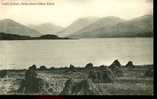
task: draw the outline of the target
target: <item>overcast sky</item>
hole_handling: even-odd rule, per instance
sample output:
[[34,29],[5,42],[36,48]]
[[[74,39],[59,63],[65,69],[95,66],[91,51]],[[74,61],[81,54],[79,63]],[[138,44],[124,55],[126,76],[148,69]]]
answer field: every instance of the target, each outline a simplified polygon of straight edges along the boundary
[[[55,5],[53,6],[5,6],[0,4],[0,19],[9,18],[21,23],[26,24],[38,24],[48,22],[63,26],[65,27],[66,26],[70,24],[77,19],[81,17],[87,17],[89,16],[96,17],[117,16],[125,19],[129,19],[140,16],[148,14],[153,13],[152,8],[153,8],[152,3],[153,0],[40,0],[43,1],[48,1],[55,2]],[[24,0],[27,1],[40,1],[38,0]],[[23,0],[18,0],[21,1],[25,1]],[[2,0],[4,1],[6,0]]]

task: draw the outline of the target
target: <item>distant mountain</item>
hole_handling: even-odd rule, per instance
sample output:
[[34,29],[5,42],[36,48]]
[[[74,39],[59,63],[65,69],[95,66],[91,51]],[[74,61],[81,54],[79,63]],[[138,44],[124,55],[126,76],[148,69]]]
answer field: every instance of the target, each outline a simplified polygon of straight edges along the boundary
[[[107,25],[103,27],[95,29],[95,30],[91,29],[91,31],[87,31],[88,29],[85,30],[85,33],[84,31],[76,34],[72,34],[72,35],[68,37],[75,38],[95,38],[112,37],[148,37],[153,36],[153,16],[151,15],[144,15],[146,16],[142,16],[131,20],[118,23],[117,23],[114,25]],[[95,28],[94,25],[92,26]],[[112,24],[112,21],[111,22]]]
[[28,36],[37,36],[41,35],[41,33],[33,29],[30,29],[30,28],[26,26],[16,22],[10,19],[3,19],[5,20],[0,20],[0,32],[8,33],[13,34],[23,35]]
[[29,25],[29,27],[40,32],[40,33],[47,34],[51,34],[49,33],[53,34],[57,34],[55,33],[62,31],[64,28],[60,26],[55,25],[50,23],[43,23],[45,24],[35,25]]
[[99,18],[95,17],[89,17],[87,18],[81,18],[73,22],[72,24],[62,31],[58,33],[58,35],[63,37],[71,35],[71,34],[76,32],[84,28],[97,21]]
[[101,29],[100,28],[112,26],[116,24],[124,22],[124,20],[118,17],[110,16],[109,17],[105,17],[100,19],[92,24],[80,30],[75,33],[72,34],[77,35],[81,33],[87,32],[91,32],[97,29]]

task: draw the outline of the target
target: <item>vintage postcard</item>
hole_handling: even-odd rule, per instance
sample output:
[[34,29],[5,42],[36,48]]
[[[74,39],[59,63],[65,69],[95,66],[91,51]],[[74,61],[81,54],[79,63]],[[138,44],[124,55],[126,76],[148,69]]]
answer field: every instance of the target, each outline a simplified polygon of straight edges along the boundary
[[152,97],[154,90],[153,77],[154,73],[153,51],[153,0],[0,0],[0,95],[151,95]]

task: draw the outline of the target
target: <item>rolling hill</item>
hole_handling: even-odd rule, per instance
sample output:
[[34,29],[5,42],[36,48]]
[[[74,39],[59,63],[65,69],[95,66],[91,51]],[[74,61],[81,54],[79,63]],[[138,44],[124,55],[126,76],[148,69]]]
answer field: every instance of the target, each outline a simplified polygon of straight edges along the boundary
[[26,26],[16,22],[10,19],[3,19],[5,20],[0,20],[0,32],[8,33],[13,34],[23,35],[28,36],[37,36],[41,35],[41,33],[37,31]]

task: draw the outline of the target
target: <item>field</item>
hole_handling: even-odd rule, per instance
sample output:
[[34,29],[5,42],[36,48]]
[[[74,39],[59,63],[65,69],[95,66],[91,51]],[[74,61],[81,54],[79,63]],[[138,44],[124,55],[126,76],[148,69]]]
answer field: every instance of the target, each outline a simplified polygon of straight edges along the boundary
[[[90,94],[93,95],[153,95],[153,76],[147,76],[146,73],[149,70],[153,71],[153,70],[152,66],[136,66],[133,68],[127,68],[123,66],[122,65],[123,75],[123,76],[118,77],[116,76],[113,83],[93,83],[96,89],[97,90],[98,90],[99,94]],[[68,79],[72,79],[76,81],[74,82],[80,82],[81,80],[88,79],[89,70],[88,70],[84,68],[75,68],[72,70],[68,68],[52,68],[54,69],[49,69],[41,70],[37,69],[36,71],[38,75],[36,77],[42,79],[44,83],[41,89],[40,93],[34,93],[36,94],[31,93],[34,95],[60,95],[60,94],[63,90],[65,86],[65,84]],[[27,93],[17,92],[17,91],[19,88],[22,81],[25,77],[25,74],[26,70],[6,70],[7,72],[5,76],[0,78],[0,94],[3,95],[24,95]],[[93,69],[94,71],[101,70],[100,67],[93,67]],[[85,95],[83,94],[78,94],[81,95]],[[94,90],[96,90],[95,89],[91,89]]]

